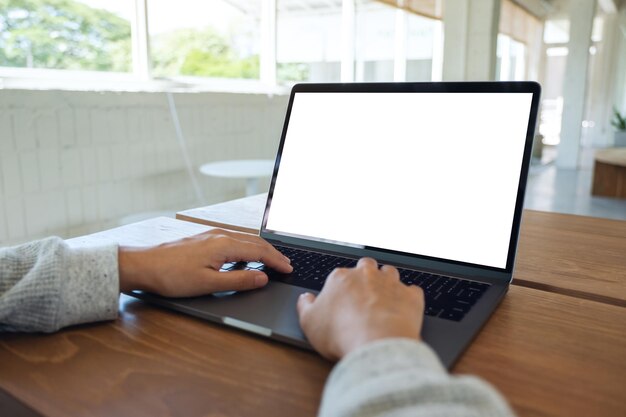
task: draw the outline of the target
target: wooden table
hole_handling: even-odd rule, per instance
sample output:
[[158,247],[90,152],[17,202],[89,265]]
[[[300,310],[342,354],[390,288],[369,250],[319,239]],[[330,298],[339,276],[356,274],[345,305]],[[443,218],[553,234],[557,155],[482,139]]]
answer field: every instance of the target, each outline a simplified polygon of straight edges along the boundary
[[626,308],[626,221],[596,218],[584,216],[524,210],[519,243],[517,260],[513,283],[529,287],[620,306]]
[[176,218],[185,221],[249,233],[258,234],[260,229],[267,198],[267,193],[256,195],[212,205],[183,211],[177,213]]
[[264,160],[252,159],[247,159],[243,160],[238,160],[216,161],[203,164],[200,168],[200,172],[204,175],[212,177],[227,178],[231,178],[235,179],[240,178],[246,180],[246,195],[249,196],[258,194],[258,188],[259,179],[271,176],[274,168],[275,160],[263,159]]
[[[315,354],[235,330],[157,308],[123,295],[120,318],[114,322],[74,327],[52,335],[0,335],[0,387],[44,416],[88,415],[105,416],[233,415],[238,416],[313,416],[316,412],[325,380],[332,365]],[[626,415],[626,362],[624,358],[626,343],[626,309],[618,307],[522,287],[512,287],[506,298],[453,371],[478,375],[495,385],[509,401],[520,416],[606,417]]]
[[[152,416],[189,415],[311,416],[316,413],[324,382],[332,365],[315,354],[245,333],[165,310],[122,296],[119,320],[107,323],[78,326],[50,335],[0,335],[0,386],[8,395],[0,396],[0,412],[25,405],[24,415],[64,416],[71,415],[109,416],[114,415]],[[525,417],[556,416],[626,416],[626,309],[621,306],[552,292],[552,287],[538,289],[511,285],[510,292],[452,371],[477,375],[492,383],[504,394],[518,414]],[[76,245],[96,244],[111,240],[137,245],[148,241],[156,243],[208,229],[202,225],[162,218],[124,227],[71,242]],[[611,255],[623,249],[622,240],[607,240],[607,250],[598,252],[581,271],[581,276],[596,269],[610,275],[621,274]],[[535,253],[532,263],[541,266],[555,262],[554,254],[548,250]],[[595,234],[582,228],[576,233],[581,245],[594,246]],[[536,247],[540,238],[531,232],[527,244]],[[553,232],[540,228],[549,238]]]
[[[534,288],[615,305],[626,308],[626,222],[622,221],[564,214],[524,210],[520,234],[519,245],[513,284]],[[261,194],[211,206],[188,210],[177,213],[177,218],[202,224],[258,234],[268,194]]]

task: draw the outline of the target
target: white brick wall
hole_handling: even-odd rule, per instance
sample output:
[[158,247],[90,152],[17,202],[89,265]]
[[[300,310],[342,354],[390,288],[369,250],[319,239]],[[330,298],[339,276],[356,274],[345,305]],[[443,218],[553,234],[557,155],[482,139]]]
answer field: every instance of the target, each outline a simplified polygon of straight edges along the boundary
[[[164,93],[117,93],[49,91],[0,90],[0,245],[9,245],[53,234],[69,237],[114,226],[122,217],[140,212],[159,211],[173,211],[198,206],[176,137]],[[193,93],[176,93],[175,98],[183,131],[194,167],[210,161],[245,158],[274,158],[280,135],[287,99],[284,95],[271,97],[257,94]],[[244,180],[222,180],[198,175],[208,204],[242,196],[244,192]]]

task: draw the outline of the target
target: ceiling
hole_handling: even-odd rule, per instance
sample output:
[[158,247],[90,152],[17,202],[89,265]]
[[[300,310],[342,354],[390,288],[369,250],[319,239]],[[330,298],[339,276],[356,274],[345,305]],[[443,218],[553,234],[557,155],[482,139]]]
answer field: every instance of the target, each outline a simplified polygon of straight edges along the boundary
[[[328,13],[340,13],[343,1],[341,0],[276,0],[278,12],[282,14],[305,14]],[[568,11],[569,0],[511,0],[541,19],[549,18],[553,19],[566,18]],[[260,16],[261,12],[261,1],[257,0],[224,0],[229,4],[247,14],[254,16]],[[605,13],[609,13],[626,6],[626,0],[598,0],[599,9]],[[394,0],[357,0],[358,4],[378,3],[394,3]],[[411,5],[411,2],[420,3],[433,3],[435,0],[403,0],[403,3]]]
[[[298,13],[316,13],[341,12],[343,0],[276,0],[278,13],[289,13],[293,14]],[[229,4],[247,14],[255,16],[260,16],[261,12],[261,1],[257,0],[224,0]]]

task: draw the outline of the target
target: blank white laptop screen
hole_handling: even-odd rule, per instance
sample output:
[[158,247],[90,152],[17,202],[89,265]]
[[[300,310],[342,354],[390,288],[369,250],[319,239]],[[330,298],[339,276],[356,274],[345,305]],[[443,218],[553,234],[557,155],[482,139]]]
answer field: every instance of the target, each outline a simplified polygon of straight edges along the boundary
[[305,237],[317,240],[380,248],[506,269],[507,258],[532,98],[532,93],[329,93],[295,93],[295,95],[265,229],[275,233]]

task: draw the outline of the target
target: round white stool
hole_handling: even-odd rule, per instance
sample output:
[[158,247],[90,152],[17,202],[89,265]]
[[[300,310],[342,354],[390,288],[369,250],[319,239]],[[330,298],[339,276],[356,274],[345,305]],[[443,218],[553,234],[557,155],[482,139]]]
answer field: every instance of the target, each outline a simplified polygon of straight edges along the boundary
[[237,178],[246,179],[246,196],[254,195],[259,193],[258,188],[259,179],[270,176],[273,172],[274,166],[274,160],[254,160],[236,160],[220,161],[203,164],[200,168],[200,172],[204,175],[215,177],[228,178]]

